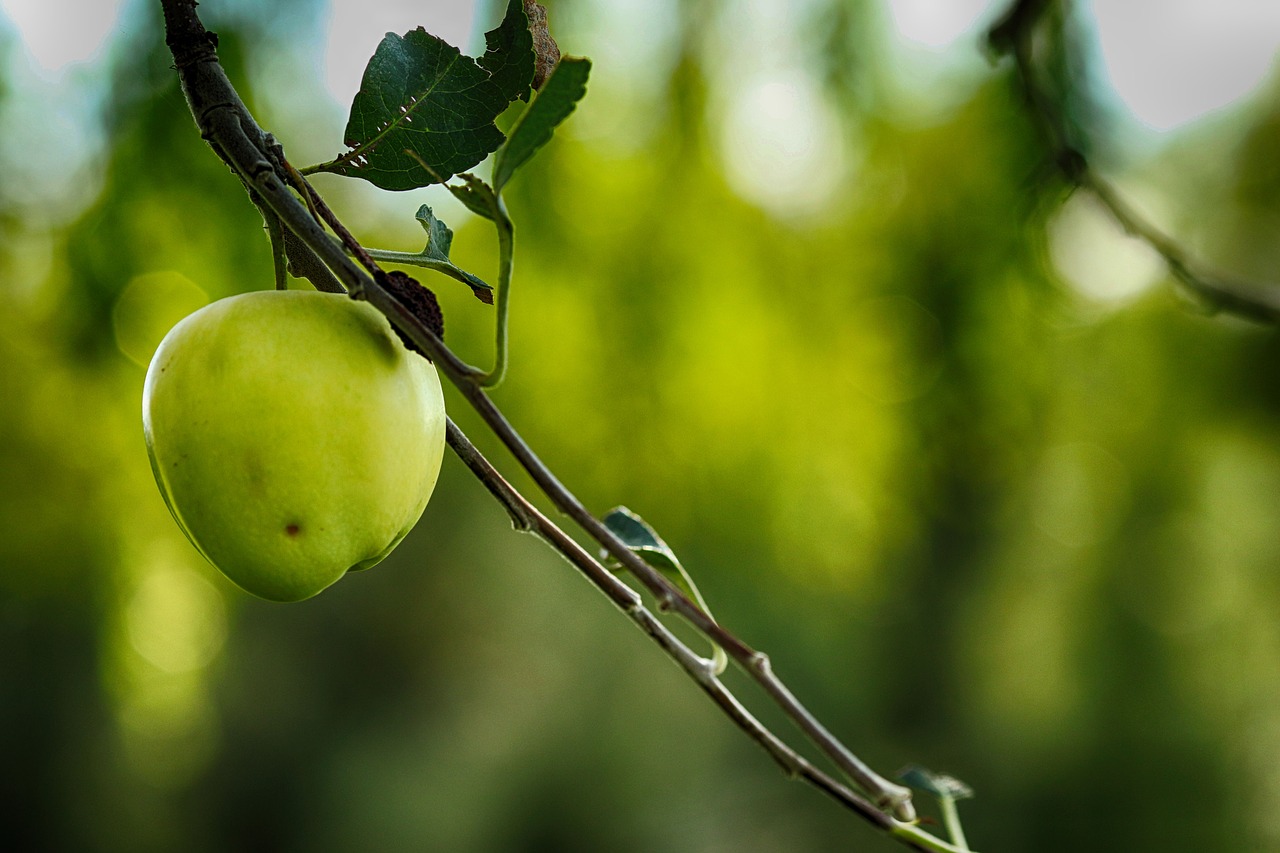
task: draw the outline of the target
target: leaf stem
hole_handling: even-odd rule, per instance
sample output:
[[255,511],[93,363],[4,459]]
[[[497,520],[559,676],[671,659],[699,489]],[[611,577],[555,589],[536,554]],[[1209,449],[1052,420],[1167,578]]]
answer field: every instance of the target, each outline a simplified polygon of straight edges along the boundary
[[955,797],[944,796],[939,798],[940,806],[944,823],[955,846],[961,850],[968,851],[969,848],[958,813]]
[[499,267],[496,288],[496,313],[495,366],[491,372],[479,380],[483,387],[496,387],[504,380],[507,371],[509,346],[508,342],[510,293],[514,256],[514,227],[501,196],[494,193],[494,222],[498,237],[499,251]]
[[421,267],[447,276],[466,284],[481,301],[488,303],[493,302],[492,291],[483,281],[458,267],[450,261],[435,258],[423,253],[415,253],[369,248],[364,251],[374,260],[389,263]]
[[932,853],[974,853],[968,847],[946,842],[920,828],[917,824],[895,821],[889,831],[892,836],[920,850],[926,850]]
[[452,264],[434,259],[419,253],[371,248],[366,247],[365,250],[370,257],[378,261],[422,267],[440,272],[446,272]]

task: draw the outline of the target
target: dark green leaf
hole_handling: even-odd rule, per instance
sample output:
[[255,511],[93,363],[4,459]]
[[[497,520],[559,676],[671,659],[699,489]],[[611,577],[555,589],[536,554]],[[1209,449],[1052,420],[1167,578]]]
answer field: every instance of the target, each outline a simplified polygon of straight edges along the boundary
[[502,143],[504,137],[493,122],[513,100],[527,93],[533,73],[532,39],[521,3],[512,0],[501,25],[486,36],[489,50],[479,62],[420,28],[400,36],[388,33],[367,65],[361,87],[354,100],[344,137],[350,150],[317,169],[362,178],[386,190],[406,190],[440,182],[477,164]]
[[[633,552],[665,577],[710,617],[710,611],[691,577],[685,570],[672,550],[650,525],[626,507],[620,506],[611,510],[602,520],[606,527],[612,532]],[[713,644],[713,659],[717,673],[722,672],[728,663],[723,651],[719,646]]]
[[574,111],[576,104],[585,94],[591,63],[586,58],[564,57],[518,119],[507,140],[496,155],[492,180],[494,189],[499,192],[515,171],[552,138],[555,128]]
[[415,216],[427,233],[427,244],[420,253],[412,253],[374,249],[365,249],[376,260],[424,267],[445,274],[471,287],[475,296],[487,304],[492,304],[494,299],[491,286],[472,274],[456,266],[448,256],[454,234],[444,222],[436,218],[428,205],[422,205]]
[[430,207],[423,204],[418,211],[416,217],[426,232],[428,241],[421,254],[438,263],[433,268],[451,276],[471,287],[478,298],[489,304],[493,303],[492,287],[476,276],[454,265],[449,256],[453,233],[444,222],[434,216]]
[[626,507],[616,507],[603,518],[603,523],[632,551],[643,556],[646,561],[658,568],[681,569],[680,564],[675,554],[650,525]]
[[533,35],[521,0],[509,0],[507,11],[500,25],[486,34],[486,51],[479,61],[480,66],[489,72],[493,81],[505,95],[509,103],[518,99],[527,100],[535,69],[535,56]]
[[912,788],[932,794],[940,799],[956,801],[973,797],[975,792],[965,783],[949,775],[935,772],[916,765],[911,765],[898,772],[899,779]]

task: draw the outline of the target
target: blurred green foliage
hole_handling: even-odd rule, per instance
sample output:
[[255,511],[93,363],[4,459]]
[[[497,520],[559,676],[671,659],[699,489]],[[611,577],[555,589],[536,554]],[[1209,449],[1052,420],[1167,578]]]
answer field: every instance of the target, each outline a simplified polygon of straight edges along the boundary
[[[759,649],[833,730],[882,771],[917,762],[961,776],[978,794],[960,808],[978,850],[1280,850],[1280,451],[1276,332],[1200,313],[1163,280],[1118,299],[1063,281],[1063,255],[1120,273],[1124,240],[1074,244],[1006,64],[990,68],[944,110],[912,111],[890,85],[894,60],[871,6],[806,3],[812,52],[804,71],[834,115],[848,169],[809,177],[837,188],[821,206],[780,216],[744,199],[724,170],[715,105],[730,96],[722,61],[737,31],[699,4],[685,3],[653,63],[633,80],[606,65],[611,46],[585,41],[595,4],[549,3],[566,49],[596,56],[599,76],[574,118],[507,191],[518,231],[511,374],[496,398],[561,478],[598,512],[623,502],[643,515],[677,551],[722,621]],[[0,188],[0,753],[0,824],[8,849],[99,851],[240,850],[657,851],[898,850],[815,792],[787,782],[671,665],[549,551],[509,530],[502,512],[451,458],[422,524],[386,563],[298,606],[253,601],[204,565],[169,518],[150,477],[138,416],[145,361],[167,326],[208,299],[271,285],[270,259],[256,211],[192,128],[153,11],[114,54],[101,112],[106,147],[95,192],[70,219],[44,218]],[[1276,269],[1278,104],[1273,98],[1131,163],[1124,178],[1215,266],[1261,276]],[[340,123],[317,127],[307,92],[272,90],[268,53],[315,12],[298,2],[257,23],[245,10],[219,20],[223,64],[288,151],[340,136]],[[369,244],[414,251],[422,242],[412,215],[424,198],[457,230],[453,259],[482,277],[492,274],[492,233],[430,193],[384,206],[323,176],[316,184]],[[492,314],[454,281],[437,278],[450,344],[477,364],[489,361]],[[522,488],[529,485],[454,395],[453,416]],[[20,94],[0,84],[0,109]]]

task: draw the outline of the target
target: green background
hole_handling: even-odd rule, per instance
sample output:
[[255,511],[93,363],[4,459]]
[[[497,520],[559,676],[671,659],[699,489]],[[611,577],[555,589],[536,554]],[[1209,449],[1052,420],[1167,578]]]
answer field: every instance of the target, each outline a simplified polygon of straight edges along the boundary
[[[961,809],[970,841],[981,851],[1280,851],[1280,448],[1280,342],[1272,329],[1209,314],[1178,294],[1165,274],[1124,298],[1099,298],[1060,275],[1064,210],[1092,214],[1053,180],[1006,63],[969,67],[939,102],[901,88],[882,9],[834,1],[798,5],[791,23],[806,39],[794,72],[827,107],[841,164],[797,178],[784,153],[729,174],[723,105],[739,86],[745,27],[731,4],[670,4],[658,48],[643,66],[616,64],[587,0],[548,4],[562,48],[597,59],[594,85],[561,134],[507,189],[518,237],[510,375],[494,396],[538,452],[594,512],[625,503],[654,524],[691,570],[720,620],[760,650],[816,714],[873,766],[889,774],[911,761],[958,775],[978,791]],[[812,789],[790,781],[593,589],[539,542],[512,532],[502,511],[451,455],[421,524],[387,562],[299,605],[252,600],[203,563],[172,522],[150,476],[138,415],[145,362],[165,328],[209,299],[270,286],[271,264],[259,217],[193,128],[160,36],[156,4],[134,5],[108,56],[72,80],[100,147],[85,171],[26,174],[28,124],[57,127],[56,116],[24,104],[21,76],[0,85],[0,439],[0,835],[26,850],[812,851],[901,849]],[[1275,270],[1280,102],[1265,96],[1164,143],[1098,154],[1210,268],[1258,279]],[[222,58],[249,105],[300,165],[335,154],[344,117],[320,102],[312,3],[275,3],[272,14],[211,0],[200,8],[222,37]],[[387,197],[324,175],[315,184],[369,245],[413,251],[423,244],[413,213],[424,200],[456,229],[454,260],[485,278],[493,275],[492,233],[432,192]],[[447,342],[476,364],[491,359],[492,312],[455,281],[429,277],[445,308]],[[1120,276],[1127,246],[1108,225],[1071,251]],[[453,393],[450,412],[521,489],[531,486]],[[729,681],[780,735],[793,732],[736,673]],[[20,62],[16,37],[0,33],[0,58]]]

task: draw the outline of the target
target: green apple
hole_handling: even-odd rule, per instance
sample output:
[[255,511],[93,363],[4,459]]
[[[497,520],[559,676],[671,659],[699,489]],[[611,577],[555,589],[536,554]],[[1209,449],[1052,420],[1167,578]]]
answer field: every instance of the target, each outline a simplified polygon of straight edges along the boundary
[[273,289],[218,300],[183,319],[166,335],[149,364],[143,395],[143,426],[154,474],[174,519],[199,551],[237,585],[268,600],[295,601],[315,595],[350,571],[371,567],[387,556],[419,519],[437,480],[445,442],[445,411],[436,368],[402,346],[385,318],[373,307],[338,294]]

